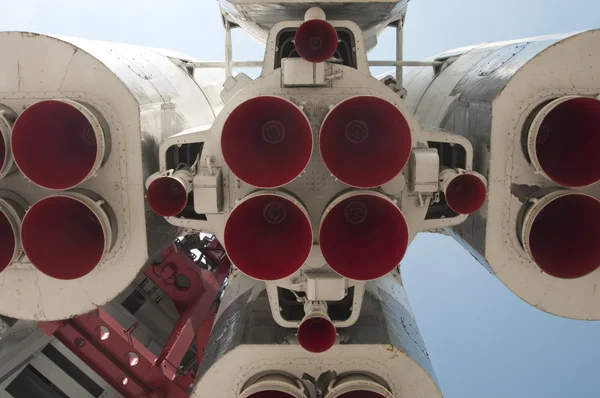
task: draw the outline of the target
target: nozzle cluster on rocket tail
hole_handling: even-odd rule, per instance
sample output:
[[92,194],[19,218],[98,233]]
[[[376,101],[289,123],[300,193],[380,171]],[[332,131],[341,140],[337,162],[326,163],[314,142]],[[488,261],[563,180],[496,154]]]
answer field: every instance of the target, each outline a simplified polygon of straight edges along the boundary
[[469,222],[452,227],[448,230],[461,242],[516,295],[537,308],[563,317],[600,320],[600,299],[596,294],[596,286],[600,280],[600,184],[600,164],[597,160],[597,149],[600,142],[600,94],[596,82],[598,76],[600,31],[592,30],[575,34],[487,44],[448,52],[433,58],[443,63],[439,68],[415,68],[404,76],[408,91],[407,104],[422,123],[451,131],[468,139],[474,147],[474,169],[488,179],[489,201]]
[[[196,81],[183,66],[188,60],[139,47],[17,32],[0,33],[0,46],[3,50],[0,67],[3,77],[0,81],[0,284],[0,314],[23,319],[48,320],[62,319],[91,311],[113,299],[130,284],[150,257],[169,244],[180,230],[146,208],[144,185],[148,177],[158,170],[158,147],[162,140],[192,126],[211,124],[219,101],[209,103],[201,87],[208,83]],[[172,192],[176,187],[157,187]]]
[[[175,214],[152,207],[171,224],[216,235],[222,242],[233,265],[244,279],[264,288],[266,317],[289,337],[292,352],[315,358],[341,351],[340,338],[360,321],[368,284],[396,271],[416,233],[461,224],[486,201],[487,180],[473,169],[473,147],[466,138],[440,130],[424,128],[409,110],[397,91],[370,75],[366,54],[368,47],[362,29],[352,21],[327,19],[324,10],[313,8],[306,11],[305,19],[279,22],[270,28],[261,76],[253,81],[243,74],[228,78],[221,94],[225,106],[210,127],[193,129],[166,139],[160,146],[160,170],[147,180],[148,193],[160,182],[156,195],[169,203],[182,191],[188,193],[188,210]],[[369,391],[377,396],[397,396],[399,391],[384,383],[385,393],[375,387]],[[189,163],[175,161],[173,153],[198,153]],[[258,387],[239,393],[244,397],[259,397],[265,392]],[[351,390],[333,388],[330,397],[342,396]],[[264,340],[265,349],[274,348],[283,342]],[[303,392],[285,388],[287,395],[304,397]],[[213,365],[217,370],[224,366],[218,355]],[[282,51],[291,42],[295,43],[297,51]],[[260,328],[249,325],[246,333],[259,333]],[[369,370],[357,365],[356,372],[363,374]],[[222,319],[239,316],[235,312]],[[428,211],[435,204],[436,213]]]
[[[338,336],[330,326],[322,326],[325,307],[321,304],[306,304],[306,318],[297,336],[295,331],[278,325],[270,313],[270,299],[264,283],[251,278],[236,270],[230,276],[208,344],[205,349],[192,397],[225,397],[248,398],[278,397],[285,398],[338,398],[359,397],[364,398],[425,397],[441,397],[431,363],[405,294],[399,272],[395,271],[377,280],[366,283],[361,314],[353,326],[338,330]],[[326,328],[328,338],[339,342],[325,352],[317,354],[294,343],[296,339],[308,339],[312,347],[330,342],[314,336]]]

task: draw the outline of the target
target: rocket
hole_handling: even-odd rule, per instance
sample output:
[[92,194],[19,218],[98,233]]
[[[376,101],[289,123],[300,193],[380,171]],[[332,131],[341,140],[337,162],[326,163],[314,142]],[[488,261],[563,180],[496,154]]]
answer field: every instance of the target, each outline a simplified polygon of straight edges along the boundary
[[[454,237],[515,294],[543,311],[575,319],[600,320],[595,290],[600,264],[600,189],[600,167],[594,156],[600,125],[600,93],[594,88],[600,33],[594,31],[464,47],[416,63],[402,59],[402,31],[408,0],[349,1],[219,0],[227,39],[226,63],[211,63],[163,50],[21,32],[1,32],[0,86],[0,315],[34,322],[124,397],[305,398],[395,398],[442,397],[440,386],[403,287],[400,265],[414,237],[421,232],[442,232]],[[231,29],[240,27],[266,45],[259,78],[232,73]],[[396,61],[372,61],[367,56],[383,30],[392,25],[398,33]],[[397,67],[397,74],[374,77],[368,69],[376,64]]]

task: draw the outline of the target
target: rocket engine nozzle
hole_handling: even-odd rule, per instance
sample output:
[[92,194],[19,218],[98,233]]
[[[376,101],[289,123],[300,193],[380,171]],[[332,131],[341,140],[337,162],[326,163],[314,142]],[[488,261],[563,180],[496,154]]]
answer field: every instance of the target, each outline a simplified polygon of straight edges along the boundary
[[230,260],[241,271],[252,278],[269,281],[281,279],[290,276],[300,269],[308,257],[312,248],[313,238],[313,233],[309,217],[303,206],[291,196],[283,193],[263,192],[258,192],[247,197],[234,208],[226,222],[224,234],[224,244]]
[[266,391],[261,391],[248,396],[248,398],[297,398],[294,396],[282,391],[272,390],[264,390]]
[[33,265],[41,272],[57,279],[66,280],[78,279],[88,274],[98,266],[104,255],[111,248],[113,235],[109,218],[107,214],[100,204],[82,193],[67,192],[47,197],[35,203],[27,212],[23,220],[21,231],[22,244],[25,253]]
[[287,184],[299,176],[306,167],[311,157],[313,144],[312,130],[308,119],[301,109],[291,102],[283,98],[271,96],[259,96],[246,101],[235,108],[226,120],[222,131],[221,146],[225,162],[234,174],[243,181],[251,185],[261,188],[274,188]]
[[294,41],[298,54],[305,60],[314,63],[319,63],[324,62],[333,57],[338,47],[338,37],[336,29],[327,21],[320,19],[312,19],[302,23],[303,24],[297,30]]
[[185,209],[188,199],[188,195],[192,188],[192,175],[189,169],[182,169],[170,175],[151,176],[148,180],[148,186],[146,196],[150,208],[156,213],[164,217],[169,217],[174,216],[180,213]]
[[393,396],[389,390],[377,382],[369,376],[361,374],[352,374],[341,377],[339,380],[335,380],[324,395],[324,398],[393,398]]
[[568,190],[559,190],[535,200],[525,213],[521,230],[521,241],[525,250],[538,267],[548,274],[557,278],[572,279],[579,278],[589,274],[600,267],[600,207],[600,201],[588,195]]
[[20,236],[21,224],[25,211],[21,206],[12,200],[5,198],[0,198],[0,272],[4,271],[14,261],[18,258],[21,252],[21,240]]
[[389,199],[384,195],[371,191],[358,191],[344,194],[332,202],[326,210],[321,222],[320,233],[320,242],[321,250],[326,261],[332,269],[342,276],[354,280],[371,280],[379,278],[390,272],[399,265],[405,254],[409,243],[409,232],[406,220],[399,208]]
[[2,126],[0,126],[0,172],[2,172],[5,166],[5,163],[8,156],[9,150],[9,140],[6,139],[4,135],[2,130]]
[[359,188],[373,188],[388,182],[400,173],[408,161],[412,147],[411,129],[405,117],[394,104],[373,96],[356,96],[343,101],[334,107],[326,117],[321,127],[320,140],[320,152],[326,167],[339,180],[348,185]]
[[329,317],[327,311],[327,304],[323,302],[314,302],[308,301],[305,305],[305,316],[298,329],[297,336],[299,344],[307,351],[313,353],[321,353],[326,351],[333,347],[336,341],[337,335],[335,326]]
[[337,396],[336,398],[386,398],[386,395],[382,395],[376,392],[371,391],[359,390],[353,390],[355,391],[350,391]]
[[281,374],[271,374],[262,377],[242,391],[242,392],[239,398],[308,398],[308,395],[300,382],[291,377]]
[[542,108],[534,118],[529,130],[527,142],[527,148],[532,164],[538,171],[557,184],[569,187],[584,187],[600,181],[600,164],[597,160],[597,149],[600,145],[600,100],[586,97],[568,96],[553,101]]
[[0,104],[0,178],[2,178],[9,174],[17,168],[14,165],[14,159],[12,154],[11,145],[12,128],[16,119],[16,114],[9,108]]
[[472,214],[481,208],[486,200],[487,192],[486,182],[484,177],[474,172],[461,172],[451,169],[446,169],[441,172],[440,178],[442,182],[442,188],[445,196],[446,202],[453,211],[459,214]]
[[70,100],[44,100],[31,105],[18,117],[14,125],[12,135],[12,149],[15,162],[26,177],[39,186],[54,190],[65,190],[75,187],[98,173],[106,154],[106,144],[104,132],[100,123],[92,110],[83,104]]

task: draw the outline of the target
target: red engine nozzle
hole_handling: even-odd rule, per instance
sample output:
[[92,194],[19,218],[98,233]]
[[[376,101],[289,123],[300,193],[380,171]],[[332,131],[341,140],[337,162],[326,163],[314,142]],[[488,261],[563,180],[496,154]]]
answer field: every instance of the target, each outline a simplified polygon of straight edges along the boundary
[[177,173],[172,176],[165,176],[159,177],[153,180],[148,187],[146,195],[149,205],[154,212],[164,217],[169,217],[174,216],[180,213],[185,209],[188,199],[188,194],[191,188],[186,179],[178,177]]
[[410,126],[401,111],[389,102],[373,96],[358,96],[343,101],[330,111],[322,124],[320,136],[320,149],[322,158],[329,171],[338,179],[348,185],[359,188],[373,188],[386,183],[400,173],[408,161],[412,147],[412,142]]
[[304,209],[290,197],[284,194],[275,194],[260,193],[251,195],[245,199],[234,208],[226,222],[224,234],[224,242],[227,253],[232,263],[244,273],[253,278],[261,280],[278,280],[289,276],[296,272],[304,263],[308,257],[312,248],[313,236],[311,224],[308,215]]
[[409,233],[406,221],[399,208],[385,196],[374,192],[358,192],[344,195],[332,203],[328,208],[321,223],[320,234],[320,244],[322,253],[326,261],[332,269],[342,276],[354,280],[371,280],[379,278],[387,274],[399,265],[405,254],[409,243]]
[[297,336],[299,344],[307,351],[313,353],[321,353],[330,349],[335,343],[337,335],[336,329],[333,323],[328,319],[324,317],[313,317],[302,322],[299,327]]
[[262,377],[249,386],[240,394],[239,398],[307,398],[306,390],[295,378],[279,373],[273,373]]
[[16,235],[14,230],[9,220],[4,212],[0,212],[0,272],[7,268],[12,262],[16,246]]
[[579,278],[589,274],[600,267],[600,214],[600,201],[591,196],[571,191],[558,191],[541,198],[529,208],[525,215],[521,236],[522,243],[525,249],[539,268],[549,275],[559,278],[572,279]]
[[600,164],[597,160],[597,149],[600,145],[600,100],[584,97],[564,97],[550,103],[540,110],[533,121],[529,132],[528,143],[528,151],[533,165],[555,183],[568,187],[584,187],[600,181]]
[[355,390],[357,391],[351,391],[338,396],[338,398],[386,398],[385,396],[375,392],[371,391],[359,390]]
[[4,271],[9,266],[18,258],[21,250],[20,235],[20,226],[24,211],[18,204],[8,199],[0,198],[0,272]]
[[487,192],[486,184],[483,178],[476,174],[472,173],[467,173],[459,174],[454,170],[448,169],[442,172],[442,180],[443,188],[447,205],[455,212],[459,214],[472,214],[481,208],[486,200]]
[[298,28],[294,40],[297,52],[305,60],[314,63],[321,63],[333,57],[338,47],[338,37],[336,29],[327,21],[318,19],[314,19],[305,22]]
[[327,310],[327,303],[316,301],[307,301],[304,306],[305,316],[298,329],[297,336],[299,344],[307,351],[313,353],[321,353],[326,351],[333,347],[336,341],[337,335],[335,326],[329,317]]
[[82,195],[68,193],[44,198],[33,205],[26,214],[23,220],[21,231],[22,244],[26,255],[35,267],[45,274],[57,279],[70,280],[80,278],[90,273],[101,261],[110,244],[112,238],[108,217],[100,207],[90,199]]
[[10,140],[11,142],[12,130],[16,118],[16,114],[9,108],[1,104],[0,105],[0,178],[2,178],[9,174],[17,168],[14,165],[14,160],[12,154]]
[[371,377],[367,375],[355,373],[357,374],[350,374],[334,381],[324,396],[328,398],[394,398],[390,391]]
[[295,397],[291,395],[281,391],[272,390],[269,390],[265,391],[261,391],[253,394],[248,397],[249,398],[295,398]]
[[8,156],[8,150],[9,144],[6,140],[5,135],[2,130],[2,125],[0,125],[0,174],[4,171],[6,160]]
[[301,109],[291,102],[282,98],[271,96],[259,96],[246,101],[233,110],[225,122],[222,133],[221,144],[224,160],[233,173],[244,182],[260,188],[274,188],[287,184],[299,176],[306,167],[312,154],[313,140],[311,127],[308,119]]
[[34,183],[47,189],[64,190],[77,186],[95,174],[100,167],[105,154],[105,138],[100,124],[92,112],[86,107],[74,101],[66,100],[45,100],[29,106],[16,120],[12,135],[12,149],[15,162],[26,177]]

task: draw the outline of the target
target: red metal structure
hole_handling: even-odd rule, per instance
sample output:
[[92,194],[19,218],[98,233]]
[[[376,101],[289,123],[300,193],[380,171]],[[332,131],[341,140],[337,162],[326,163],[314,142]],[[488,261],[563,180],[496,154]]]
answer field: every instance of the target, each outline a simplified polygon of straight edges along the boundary
[[[230,263],[223,248],[215,238],[198,239],[197,235],[177,241],[162,252],[161,260],[146,267],[143,272],[153,282],[172,300],[180,316],[160,354],[156,356],[131,335],[138,324],[123,326],[102,309],[69,320],[50,322],[41,322],[38,327],[48,334],[53,335],[110,384],[114,389],[127,398],[176,398],[189,396],[189,388],[195,377],[194,371],[182,372],[179,367],[184,356],[195,340],[199,362],[216,315],[220,293],[230,269]],[[196,256],[189,248],[197,248],[202,255]]]

